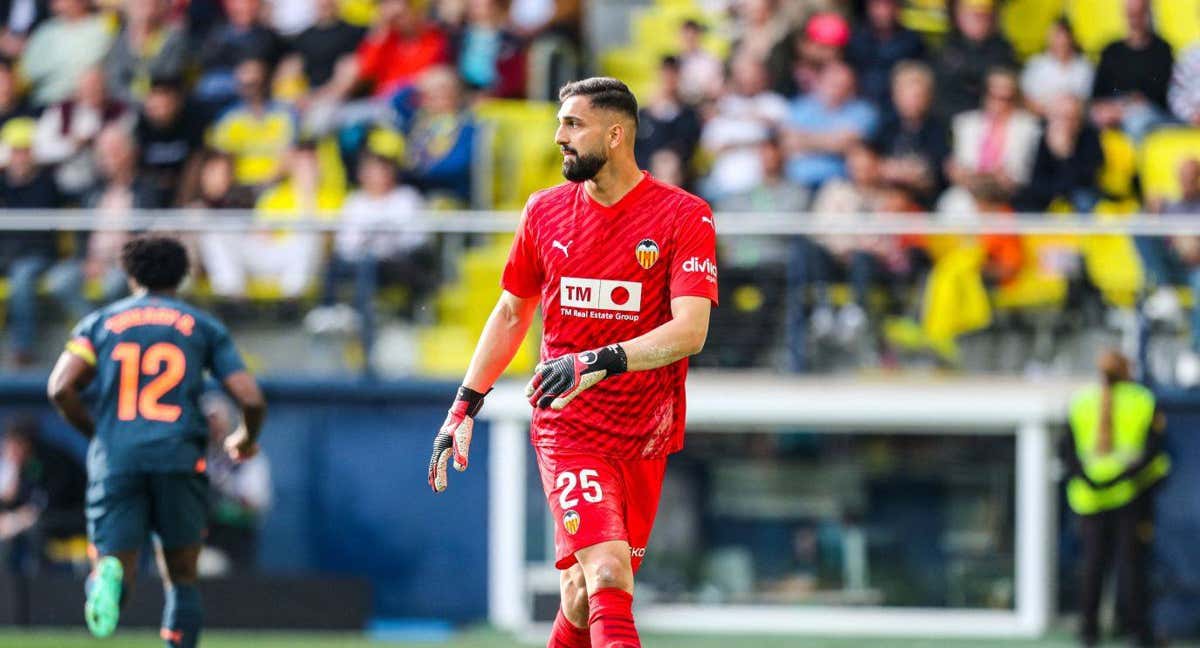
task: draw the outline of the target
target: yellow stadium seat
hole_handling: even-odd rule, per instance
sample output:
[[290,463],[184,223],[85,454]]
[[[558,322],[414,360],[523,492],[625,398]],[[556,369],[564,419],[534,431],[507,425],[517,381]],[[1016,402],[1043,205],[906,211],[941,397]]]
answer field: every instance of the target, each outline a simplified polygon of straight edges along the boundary
[[949,31],[950,20],[949,15],[949,0],[909,0],[901,13],[901,21],[903,25],[914,31],[930,35],[941,35]]
[[1169,128],[1156,131],[1147,136],[1142,143],[1140,165],[1140,172],[1143,191],[1147,199],[1174,199],[1179,197],[1178,166],[1185,160],[1191,158],[1200,158],[1200,129],[1184,128]]
[[1006,310],[1054,307],[1063,304],[1067,291],[1067,278],[1053,268],[1053,258],[1059,255],[1073,253],[1078,247],[1073,237],[1031,235],[1022,237],[1023,266],[1016,277],[997,288],[993,297],[996,308]]
[[1108,129],[1101,132],[1101,143],[1105,163],[1098,173],[1097,182],[1099,187],[1104,194],[1118,198],[1131,197],[1135,192],[1134,182],[1137,171],[1137,149],[1132,140],[1120,130]]
[[1076,40],[1089,56],[1096,58],[1104,47],[1125,34],[1126,26],[1122,0],[1067,0],[1067,16],[1071,23]]
[[1011,0],[1000,7],[1000,24],[1003,32],[1016,51],[1021,60],[1044,50],[1049,29],[1062,14],[1065,7],[1065,0]]
[[[1136,297],[1144,288],[1144,269],[1132,237],[1124,235],[1089,235],[1081,238],[1080,248],[1088,276],[1109,303],[1123,307],[1130,307],[1134,305]],[[1110,222],[1114,219],[1128,218],[1128,214],[1115,214],[1111,213],[1098,215],[1101,222]]]
[[1154,0],[1153,7],[1156,27],[1159,33],[1173,48],[1177,52],[1200,41],[1200,0]]
[[560,183],[561,156],[552,138],[557,121],[557,105],[553,103],[504,100],[486,100],[477,105],[476,114],[481,123],[492,129],[494,135],[489,153],[493,172],[492,183],[493,207],[500,209],[521,209],[530,193]]

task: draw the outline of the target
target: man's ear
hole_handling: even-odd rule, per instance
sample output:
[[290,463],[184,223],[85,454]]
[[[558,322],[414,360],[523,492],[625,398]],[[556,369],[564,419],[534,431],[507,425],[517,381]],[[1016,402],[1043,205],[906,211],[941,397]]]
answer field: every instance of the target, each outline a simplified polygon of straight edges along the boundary
[[621,121],[616,121],[609,129],[608,145],[610,149],[614,149],[618,148],[625,138],[627,133],[625,126]]

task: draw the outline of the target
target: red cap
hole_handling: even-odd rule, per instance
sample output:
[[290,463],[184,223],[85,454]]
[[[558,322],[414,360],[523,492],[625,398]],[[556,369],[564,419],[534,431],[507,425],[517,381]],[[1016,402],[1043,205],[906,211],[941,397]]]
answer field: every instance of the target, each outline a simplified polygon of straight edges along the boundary
[[843,47],[848,43],[850,36],[850,28],[848,23],[841,15],[834,13],[818,13],[811,17],[806,27],[806,37],[816,43],[836,47]]

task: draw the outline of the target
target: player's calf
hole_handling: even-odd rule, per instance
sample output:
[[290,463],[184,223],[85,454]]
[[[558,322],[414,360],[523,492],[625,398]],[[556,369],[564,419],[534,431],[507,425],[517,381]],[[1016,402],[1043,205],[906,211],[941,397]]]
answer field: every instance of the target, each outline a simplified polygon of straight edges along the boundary
[[592,648],[640,648],[641,644],[632,615],[633,574],[629,544],[624,541],[609,541],[580,550],[576,556],[582,568],[588,591],[589,630]]
[[160,635],[169,648],[193,648],[197,646],[203,622],[203,610],[200,595],[195,585],[198,555],[201,548],[197,545],[175,550],[163,551],[161,555],[161,563],[166,569],[166,577],[164,581],[165,602]]
[[577,564],[560,572],[560,585],[561,603],[555,621],[547,648],[591,648],[591,642],[588,626],[588,594],[582,568]]

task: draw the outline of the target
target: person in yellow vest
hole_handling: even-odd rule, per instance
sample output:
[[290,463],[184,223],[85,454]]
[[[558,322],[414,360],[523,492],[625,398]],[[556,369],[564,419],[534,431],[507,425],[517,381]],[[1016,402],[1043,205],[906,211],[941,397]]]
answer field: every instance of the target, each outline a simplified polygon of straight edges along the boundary
[[1147,582],[1148,556],[1153,534],[1153,498],[1155,487],[1170,471],[1170,460],[1163,450],[1165,416],[1157,410],[1153,392],[1131,380],[1129,361],[1117,351],[1107,351],[1099,357],[1100,383],[1081,388],[1071,399],[1069,420],[1071,432],[1063,438],[1063,456],[1068,469],[1067,498],[1070,508],[1079,515],[1083,555],[1080,640],[1084,646],[1095,646],[1099,639],[1098,612],[1105,576],[1115,555],[1118,577],[1118,609],[1135,646],[1155,646],[1150,619],[1150,595]]

